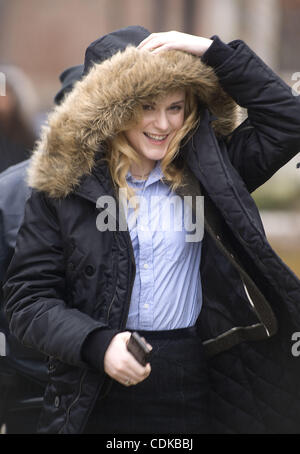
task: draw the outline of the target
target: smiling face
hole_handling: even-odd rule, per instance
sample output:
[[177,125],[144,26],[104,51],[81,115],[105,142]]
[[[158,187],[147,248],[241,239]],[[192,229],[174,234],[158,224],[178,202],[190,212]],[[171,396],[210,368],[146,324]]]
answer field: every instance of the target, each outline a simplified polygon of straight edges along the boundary
[[125,132],[125,136],[128,142],[139,155],[141,159],[141,168],[146,171],[151,170],[154,166],[156,161],[162,159],[167,152],[170,143],[178,130],[183,126],[185,111],[185,94],[184,90],[178,90],[168,94],[164,97],[153,101],[143,105],[143,112],[142,117],[138,124]]

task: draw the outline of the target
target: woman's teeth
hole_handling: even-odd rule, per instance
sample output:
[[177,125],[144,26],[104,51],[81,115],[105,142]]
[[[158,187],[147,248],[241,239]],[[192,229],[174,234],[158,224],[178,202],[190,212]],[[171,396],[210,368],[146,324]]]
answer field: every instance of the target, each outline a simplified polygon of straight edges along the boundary
[[151,139],[159,141],[162,141],[166,139],[168,135],[164,135],[164,136],[157,135],[146,133],[144,133],[145,135]]

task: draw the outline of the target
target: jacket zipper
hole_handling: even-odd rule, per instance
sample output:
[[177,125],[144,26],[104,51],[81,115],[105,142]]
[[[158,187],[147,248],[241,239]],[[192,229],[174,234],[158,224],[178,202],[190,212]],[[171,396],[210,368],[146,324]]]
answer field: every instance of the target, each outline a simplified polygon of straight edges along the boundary
[[78,392],[75,398],[71,403],[67,409],[66,414],[66,418],[65,422],[63,426],[60,430],[59,433],[62,433],[63,429],[68,425],[70,417],[70,412],[71,410],[78,401],[80,397],[81,394],[83,381],[87,373],[87,370],[85,369],[82,374],[80,379],[79,388]]
[[[121,320],[120,328],[124,328],[126,324],[128,316],[133,286],[136,272],[136,268],[134,255],[131,241],[128,230],[125,232],[126,236],[127,242],[129,246],[130,256],[132,262],[134,266],[133,275],[130,284],[130,291],[128,292],[128,296],[126,302],[124,314]],[[110,312],[113,304],[115,300],[116,292],[116,286],[114,292],[114,293],[109,305],[106,318],[108,324]]]
[[115,287],[114,293],[109,306],[107,313],[107,317],[106,320],[108,324],[109,319],[110,311],[115,299],[116,293],[116,289]]

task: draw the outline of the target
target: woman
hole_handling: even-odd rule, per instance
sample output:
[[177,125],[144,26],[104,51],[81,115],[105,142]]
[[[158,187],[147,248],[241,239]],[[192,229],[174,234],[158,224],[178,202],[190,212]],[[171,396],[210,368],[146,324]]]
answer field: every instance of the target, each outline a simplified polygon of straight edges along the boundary
[[[6,308],[12,330],[21,341],[49,355],[49,381],[39,430],[43,433],[260,433],[299,431],[300,405],[297,377],[298,367],[290,352],[291,335],[299,325],[300,284],[298,280],[276,255],[267,242],[257,209],[249,194],[297,153],[300,142],[300,105],[288,87],[240,40],[225,45],[216,35],[212,40],[174,32],[151,34],[140,27],[129,27],[101,38],[90,45],[86,52],[84,78],[49,118],[49,124],[34,155],[29,177],[33,190],[5,286]],[[193,229],[153,228],[171,220],[183,221],[182,206],[189,200],[187,212],[196,230],[204,222],[197,210],[199,199],[204,197],[205,215],[205,233],[188,242],[185,235]],[[126,349],[131,330],[138,330],[152,348],[150,363],[141,366]],[[176,194],[181,197],[171,214],[160,204],[161,196],[167,201]],[[237,103],[248,109],[248,119],[237,128]],[[124,228],[124,207],[128,228]]]

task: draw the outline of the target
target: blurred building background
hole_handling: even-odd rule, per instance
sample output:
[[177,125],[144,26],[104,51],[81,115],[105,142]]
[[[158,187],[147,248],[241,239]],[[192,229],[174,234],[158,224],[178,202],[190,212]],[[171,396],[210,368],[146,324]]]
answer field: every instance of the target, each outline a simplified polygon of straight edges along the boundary
[[[300,52],[299,48],[300,0],[0,0],[0,64],[12,64],[22,69],[31,80],[38,96],[39,104],[34,117],[38,128],[44,113],[51,108],[54,95],[59,88],[58,76],[66,67],[82,63],[87,45],[100,36],[115,29],[134,24],[140,24],[154,32],[174,29],[207,37],[217,34],[226,42],[239,38],[245,40],[294,90],[294,95],[300,95]],[[271,243],[296,273],[300,276],[300,168],[296,170],[296,164],[300,159],[298,155],[261,188],[253,194],[261,210],[267,234]]]

